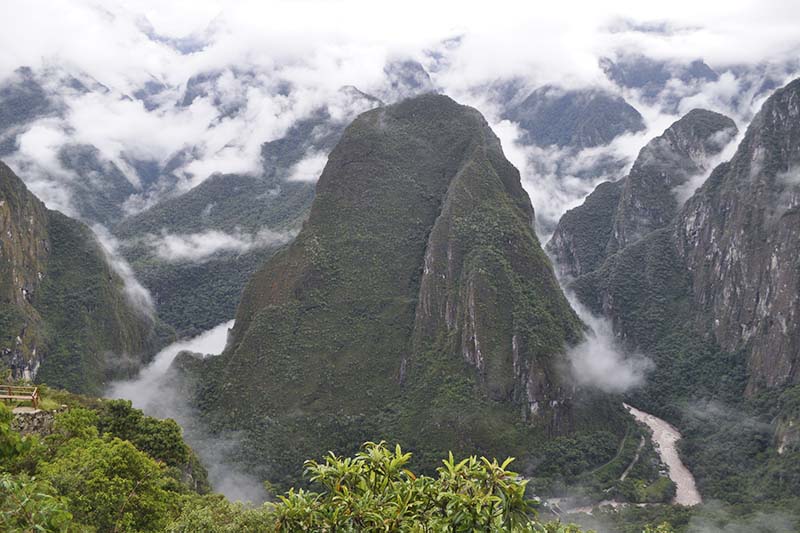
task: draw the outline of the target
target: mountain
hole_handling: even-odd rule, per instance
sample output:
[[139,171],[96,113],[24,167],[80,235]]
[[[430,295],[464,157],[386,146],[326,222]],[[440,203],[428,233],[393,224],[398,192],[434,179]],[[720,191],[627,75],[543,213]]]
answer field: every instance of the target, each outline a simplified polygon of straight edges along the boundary
[[27,190],[22,181],[4,164],[0,163],[0,303],[0,352],[3,364],[11,368],[13,375],[30,377],[79,392],[100,393],[108,380],[130,375],[155,352],[163,334],[151,316],[131,303],[126,295],[123,281],[110,266],[101,247],[88,227],[55,211],[49,210]]
[[696,306],[709,310],[713,317],[712,328],[715,338],[728,351],[748,346],[748,393],[752,394],[762,390],[800,381],[800,331],[795,329],[800,308],[800,275],[795,264],[800,248],[800,105],[800,80],[796,80],[772,95],[752,122],[744,139],[731,161],[715,169],[705,186],[688,202],[682,213],[677,227],[678,249],[691,275],[693,296]]
[[59,151],[59,160],[63,168],[74,173],[74,177],[69,184],[73,204],[82,219],[105,225],[114,224],[125,216],[124,205],[131,196],[140,192],[128,179],[115,163],[104,159],[99,150],[92,145],[80,144],[66,144]]
[[731,118],[706,110],[696,109],[689,112],[642,148],[628,176],[617,182],[602,184],[585,200],[584,204],[567,212],[560,221],[546,248],[564,274],[573,278],[596,269],[608,255],[640,239],[651,231],[667,226],[676,216],[680,207],[680,191],[694,186],[696,178],[704,176],[712,162],[736,135],[738,130]]
[[517,123],[524,133],[524,141],[530,144],[545,146],[553,145],[580,149],[608,144],[620,134],[641,131],[645,128],[642,116],[622,98],[600,89],[567,90],[556,86],[548,85],[536,89],[521,102],[505,112],[504,118]]
[[[631,348],[652,356],[657,366],[644,388],[631,395],[631,402],[670,420],[684,432],[683,451],[704,496],[734,503],[780,499],[800,501],[800,475],[795,467],[800,459],[800,439],[790,429],[800,421],[800,384],[797,317],[799,299],[797,259],[800,242],[800,189],[797,170],[800,159],[800,80],[795,80],[769,97],[755,117],[732,159],[716,167],[706,182],[682,208],[673,222],[610,255],[598,269],[575,278],[570,287],[581,301],[595,312],[611,318],[615,333]],[[732,474],[730,464],[738,465]]]
[[674,80],[689,86],[719,80],[719,75],[700,58],[687,63],[663,61],[637,54],[629,54],[613,59],[606,57],[600,59],[600,65],[607,77],[621,87],[638,90],[646,101],[655,101],[660,94],[667,88],[670,82]]
[[660,136],[649,142],[640,152],[625,182],[614,223],[613,247],[620,248],[637,240],[651,231],[665,226],[673,220],[679,209],[678,190],[688,184],[693,186],[692,178],[701,177],[709,170],[709,165],[737,134],[738,130],[733,120],[718,113],[695,108],[673,124]]
[[23,67],[18,69],[0,85],[0,155],[4,156],[14,151],[17,129],[29,121],[54,111],[54,106],[48,97],[44,88],[37,82],[30,68]]
[[383,70],[384,79],[383,85],[378,94],[382,100],[388,103],[395,103],[405,98],[436,91],[435,86],[426,70],[419,62],[409,59],[388,61]]
[[556,267],[562,276],[574,277],[593,271],[599,267],[607,256],[608,245],[613,236],[614,220],[622,193],[624,178],[614,182],[602,182],[587,196],[582,205],[569,210],[562,216],[545,248],[553,259]]
[[425,95],[363,113],[349,126],[330,155],[307,220],[295,241],[272,257],[247,283],[224,354],[200,360],[184,354],[175,363],[194,381],[194,402],[215,431],[236,431],[243,439],[239,459],[260,477],[282,484],[297,478],[303,457],[351,450],[364,439],[385,439],[407,445],[426,468],[434,467],[440,452],[514,454],[530,473],[547,449],[543,442],[577,431],[601,433],[591,442],[608,441],[612,459],[626,419],[610,399],[579,394],[565,375],[565,349],[583,339],[583,326],[567,302],[533,231],[533,210],[515,169],[504,157],[499,142],[479,113],[444,96]]
[[[166,199],[138,214],[125,219],[114,228],[114,233],[122,242],[121,252],[130,263],[137,276],[153,295],[161,318],[185,336],[216,326],[234,316],[241,292],[250,276],[279,248],[294,237],[306,215],[314,197],[315,182],[328,154],[339,139],[347,124],[323,107],[291,126],[285,136],[261,145],[262,172],[257,175],[214,175],[184,194]],[[181,241],[201,242],[215,236],[228,241],[246,241],[240,246],[223,247],[204,256],[170,256],[169,247],[159,246],[172,236]],[[379,101],[351,87],[344,87],[339,94],[365,109],[378,105]],[[309,161],[318,163],[305,165]]]

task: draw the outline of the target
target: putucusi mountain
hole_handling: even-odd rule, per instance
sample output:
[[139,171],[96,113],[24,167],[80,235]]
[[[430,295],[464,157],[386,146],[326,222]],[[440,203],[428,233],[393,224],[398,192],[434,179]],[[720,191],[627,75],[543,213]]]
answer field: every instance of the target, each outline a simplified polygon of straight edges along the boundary
[[248,281],[225,352],[221,356],[199,360],[184,355],[176,364],[195,380],[195,401],[214,429],[238,431],[243,440],[241,459],[262,477],[278,483],[295,480],[303,457],[351,450],[354,444],[369,439],[397,441],[411,448],[427,468],[442,451],[518,456],[532,470],[538,442],[577,432],[624,432],[624,416],[602,397],[588,401],[571,383],[565,371],[565,350],[582,339],[584,328],[564,297],[533,229],[534,212],[516,170],[505,158],[498,140],[479,113],[444,96],[425,95],[363,113],[346,130],[321,175],[308,219],[294,242],[274,256]]
[[0,357],[16,378],[32,378],[76,391],[100,394],[109,379],[132,375],[156,350],[162,330],[148,311],[137,306],[126,293],[123,281],[110,265],[103,250],[88,226],[46,208],[5,164],[0,163]]
[[[632,395],[633,402],[674,422],[685,434],[684,452],[704,495],[736,503],[759,501],[771,497],[800,499],[800,479],[795,466],[800,458],[800,438],[790,429],[800,421],[800,366],[797,317],[800,295],[797,260],[800,244],[800,178],[800,80],[795,80],[776,92],[764,103],[730,161],[720,164],[670,222],[630,242],[585,270],[581,268],[570,287],[585,306],[611,319],[616,334],[630,347],[653,357],[657,366],[645,387]],[[741,469],[732,484],[731,463]],[[565,230],[575,212],[566,214],[562,223]],[[587,200],[582,212],[586,213],[593,203]]]

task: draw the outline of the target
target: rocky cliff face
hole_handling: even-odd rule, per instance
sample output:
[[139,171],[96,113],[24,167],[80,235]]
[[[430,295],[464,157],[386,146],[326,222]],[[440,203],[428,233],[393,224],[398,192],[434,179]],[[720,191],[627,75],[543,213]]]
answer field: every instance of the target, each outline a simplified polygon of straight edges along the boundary
[[49,249],[49,240],[46,210],[43,204],[27,191],[23,183],[4,165],[0,163],[0,299],[4,303],[0,313],[0,326],[7,335],[2,350],[4,360],[21,373],[28,376],[36,371],[36,364],[27,364],[22,354],[28,354],[28,359],[35,359],[38,343],[37,328],[28,326],[38,324],[42,319],[33,305],[33,298],[43,278]]
[[107,263],[103,252],[90,230],[83,224],[48,209],[26,189],[21,180],[4,164],[0,163],[0,350],[3,364],[10,367],[14,376],[33,378],[76,391],[100,393],[106,380],[130,374],[155,351],[158,340],[155,321],[127,301],[122,281]]
[[581,205],[565,214],[547,245],[548,252],[553,256],[563,275],[576,277],[598,268],[606,257],[618,250],[637,241],[652,231],[665,227],[672,222],[681,206],[681,190],[692,186],[693,178],[702,177],[716,157],[735,136],[737,129],[734,122],[725,116],[710,111],[695,109],[674,123],[660,136],[650,141],[640,152],[628,176],[618,182],[601,184]]
[[676,217],[679,207],[678,190],[693,178],[705,174],[713,160],[734,138],[739,130],[730,118],[707,110],[695,109],[670,126],[662,135],[649,142],[640,152],[625,182],[615,218],[612,241],[609,245],[612,251],[633,243],[652,231],[666,226]]
[[693,296],[697,309],[710,313],[713,318],[710,325],[716,339],[727,350],[747,348],[749,377],[747,391],[751,394],[767,388],[798,382],[800,378],[800,333],[797,329],[800,316],[800,272],[796,263],[800,254],[800,80],[795,80],[769,98],[754,119],[732,161],[717,167],[706,184],[684,207],[676,227],[678,249],[691,275]]
[[[618,254],[610,256],[596,274],[581,274],[574,286],[590,306],[613,318],[619,334],[639,346],[648,345],[646,337],[675,333],[670,327],[653,324],[649,330],[641,325],[656,313],[651,308],[639,309],[637,303],[649,301],[667,315],[680,312],[691,325],[682,325],[713,341],[722,353],[742,353],[746,354],[747,394],[752,395],[765,390],[798,382],[799,335],[796,329],[800,288],[796,258],[800,250],[800,175],[798,171],[800,159],[800,84],[798,80],[777,91],[766,102],[754,119],[731,161],[718,166],[706,182],[683,207],[675,221],[661,231],[648,234],[640,244],[624,246]],[[647,249],[659,250],[653,266],[657,268],[646,285],[635,285],[640,273],[634,275],[619,268],[622,263],[636,270],[633,258]],[[636,301],[627,301],[631,293]],[[628,275],[628,282],[618,277]]]
[[[200,366],[197,402],[215,426],[247,431],[248,463],[275,481],[296,470],[303,456],[350,449],[362,439],[383,438],[408,444],[422,462],[445,450],[484,450],[491,454],[529,454],[531,440],[572,430],[579,424],[574,389],[561,373],[565,346],[579,340],[583,328],[562,294],[532,229],[533,211],[516,171],[504,157],[497,139],[477,111],[457,104],[445,96],[426,95],[365,113],[351,124],[330,156],[319,182],[309,218],[295,241],[265,264],[251,279],[244,292],[228,347],[222,356],[185,367]],[[596,424],[608,423],[607,418],[595,417]]]
[[[683,452],[704,496],[736,502],[761,501],[766,493],[792,499],[800,495],[797,477],[783,475],[797,465],[797,426],[800,391],[798,312],[798,254],[800,250],[800,180],[797,173],[800,151],[800,79],[773,93],[754,119],[731,161],[717,166],[703,186],[687,201],[674,221],[609,255],[598,269],[578,276],[570,285],[581,302],[612,320],[615,333],[629,347],[647,354],[656,364],[644,387],[630,395],[630,401],[666,418],[681,428],[685,439]],[[730,462],[741,465],[735,487],[731,486]],[[729,458],[720,466],[719,456]]]

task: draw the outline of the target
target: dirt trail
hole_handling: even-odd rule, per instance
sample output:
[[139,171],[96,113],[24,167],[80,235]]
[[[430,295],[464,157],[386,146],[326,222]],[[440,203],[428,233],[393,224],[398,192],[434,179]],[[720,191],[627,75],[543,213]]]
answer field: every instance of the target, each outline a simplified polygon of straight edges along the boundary
[[645,424],[652,430],[654,444],[662,460],[669,468],[669,476],[676,485],[676,495],[672,503],[691,506],[701,503],[702,499],[697,489],[694,477],[682,462],[678,454],[676,443],[681,438],[681,434],[676,428],[665,421],[650,414],[637,409],[624,403],[625,406],[637,420]]
[[622,474],[619,479],[620,481],[624,481],[629,473],[639,460],[641,452],[646,442],[644,437],[641,438],[633,459]]

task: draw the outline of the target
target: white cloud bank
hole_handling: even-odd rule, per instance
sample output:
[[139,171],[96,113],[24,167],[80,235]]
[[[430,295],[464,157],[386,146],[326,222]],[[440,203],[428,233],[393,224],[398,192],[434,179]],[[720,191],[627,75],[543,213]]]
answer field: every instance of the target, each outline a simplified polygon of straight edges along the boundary
[[265,228],[256,233],[251,234],[238,231],[231,233],[215,230],[211,230],[190,234],[175,234],[165,233],[149,236],[147,243],[159,258],[169,262],[202,262],[219,253],[244,253],[253,249],[284,244],[289,242],[296,234],[289,232],[277,232]]
[[[428,67],[437,86],[457,100],[478,107],[495,125],[494,110],[476,88],[515,78],[528,88],[552,82],[566,87],[597,86],[610,88],[597,60],[618,50],[635,50],[658,59],[685,61],[701,57],[720,72],[730,65],[775,65],[798,56],[800,4],[778,0],[736,0],[720,5],[677,0],[668,4],[621,0],[593,4],[571,0],[548,4],[513,1],[491,10],[478,3],[409,1],[389,16],[369,1],[284,0],[262,1],[180,0],[6,0],[0,4],[0,18],[11,22],[0,35],[0,81],[9,77],[15,68],[26,65],[46,74],[44,83],[63,97],[65,113],[48,123],[72,141],[95,145],[135,183],[137,177],[124,161],[126,157],[151,159],[163,164],[185,149],[193,155],[176,169],[179,191],[191,188],[214,173],[254,173],[260,170],[260,144],[281,137],[293,122],[326,105],[334,119],[348,120],[364,103],[335,101],[340,87],[352,84],[364,91],[380,93],[385,63],[392,58],[414,58]],[[701,106],[747,114],[748,98],[738,98],[741,88],[730,74],[696,92],[694,87],[671,86],[671,92],[684,97],[680,110]],[[42,173],[59,174],[52,138],[43,145],[26,147],[27,161],[39,164]],[[183,97],[190,79],[205,74],[210,95],[200,95],[188,106],[175,106]],[[61,85],[70,75],[107,90],[85,94]],[[150,97],[157,107],[150,109],[132,96],[149,82],[159,90]],[[659,121],[644,112],[651,134],[660,133]],[[574,195],[561,192],[560,206],[574,204]],[[46,200],[54,205],[65,200],[52,193]],[[535,176],[528,179],[532,196],[538,184]],[[549,202],[534,202],[536,208],[549,209]],[[633,157],[640,143],[625,155]],[[659,31],[641,31],[644,25]],[[529,171],[519,162],[524,177]]]
[[132,304],[146,315],[151,317],[155,315],[155,306],[150,292],[137,280],[133,271],[129,264],[118,252],[120,245],[119,241],[102,225],[96,224],[92,228],[105,253],[107,261],[112,268],[123,280],[125,295]]
[[636,354],[626,354],[615,338],[609,320],[594,316],[573,297],[569,301],[580,317],[590,328],[585,340],[568,352],[571,374],[577,385],[595,388],[608,393],[623,393],[643,385],[648,372],[654,368],[654,363],[646,357]]
[[309,182],[316,182],[321,174],[327,162],[328,158],[327,154],[320,152],[311,152],[292,167],[287,178],[288,181]]
[[141,370],[137,378],[112,383],[106,392],[107,398],[121,398],[131,400],[134,407],[141,409],[148,415],[163,418],[174,418],[181,426],[186,440],[200,457],[209,474],[209,479],[215,490],[222,493],[232,501],[243,501],[258,504],[266,500],[267,494],[262,484],[256,479],[241,471],[227,459],[228,455],[237,449],[240,444],[235,434],[210,435],[199,421],[196,411],[179,392],[175,382],[176,377],[170,370],[170,366],[180,352],[187,351],[211,356],[220,354],[225,348],[229,331],[235,322],[232,320],[221,324],[193,338],[181,340],[170,345],[159,352],[148,366]]

